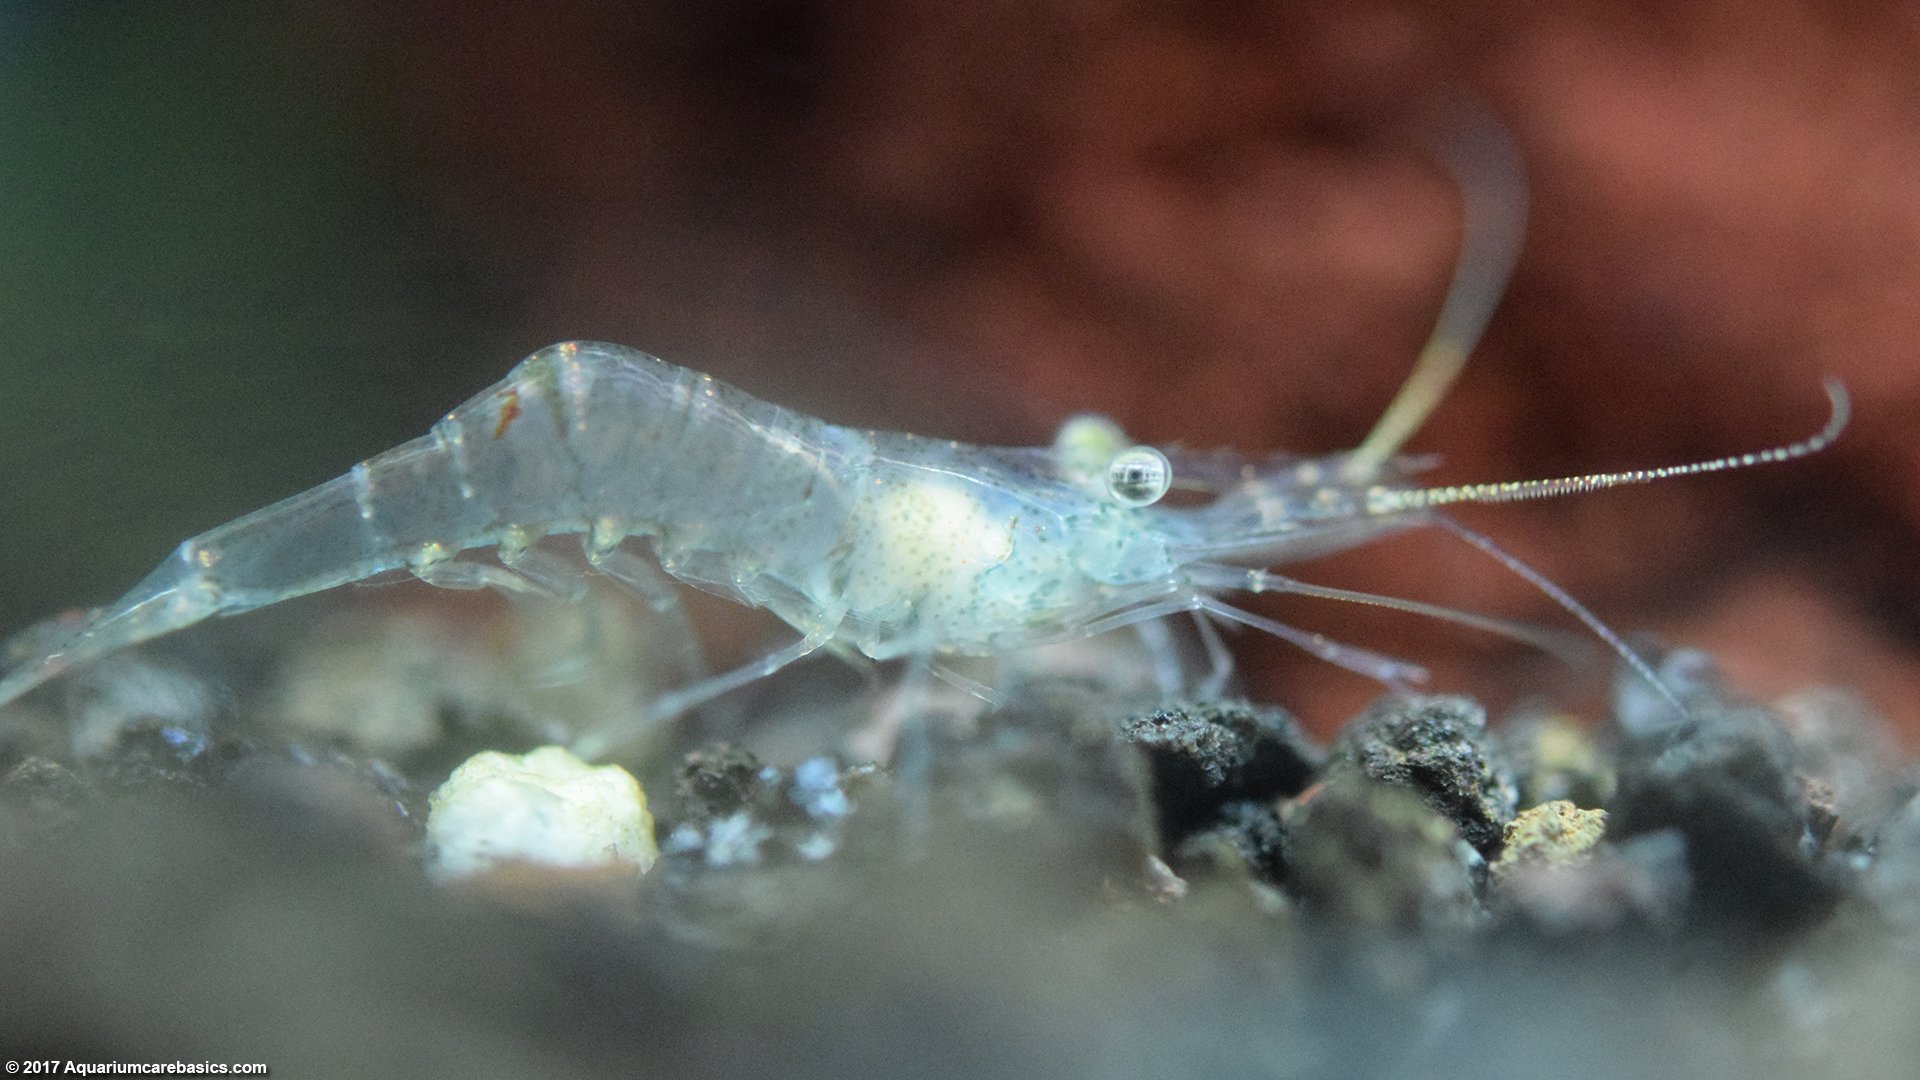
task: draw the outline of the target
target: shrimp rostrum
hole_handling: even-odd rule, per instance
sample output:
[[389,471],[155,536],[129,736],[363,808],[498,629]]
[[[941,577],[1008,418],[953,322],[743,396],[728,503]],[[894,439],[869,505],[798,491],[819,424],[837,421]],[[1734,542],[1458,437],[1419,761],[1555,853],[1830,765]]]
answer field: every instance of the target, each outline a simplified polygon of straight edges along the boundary
[[[1401,394],[1358,450],[1322,458],[1253,457],[1134,446],[1110,420],[1075,417],[1049,447],[1002,448],[836,426],[754,398],[720,381],[618,345],[575,341],[542,348],[419,438],[362,462],[337,479],[188,540],[119,601],[86,613],[49,620],[0,645],[0,705],[80,664],[183,627],[401,569],[433,585],[565,596],[579,591],[578,572],[538,542],[561,533],[580,536],[587,565],[672,609],[675,580],[772,612],[800,637],[737,671],[696,678],[654,700],[648,721],[675,715],[824,648],[882,660],[906,658],[985,695],[992,692],[943,667],[950,657],[991,656],[1191,614],[1214,657],[1213,690],[1231,663],[1210,624],[1237,623],[1276,635],[1326,660],[1399,689],[1422,680],[1420,667],[1285,625],[1228,602],[1232,593],[1285,592],[1377,604],[1539,640],[1524,626],[1424,603],[1312,585],[1276,574],[1273,567],[1434,523],[1461,535],[1546,591],[1664,693],[1647,666],[1602,623],[1548,581],[1442,513],[1443,506],[1545,497],[1802,457],[1831,443],[1848,419],[1845,391],[1829,380],[1830,420],[1816,436],[1783,447],[1685,465],[1548,480],[1421,488],[1412,478],[1423,462],[1397,453],[1450,382],[1485,322],[1517,248],[1517,187],[1469,158],[1454,163],[1467,179],[1467,241],[1436,332]],[[641,537],[651,545],[651,560],[627,542]]]

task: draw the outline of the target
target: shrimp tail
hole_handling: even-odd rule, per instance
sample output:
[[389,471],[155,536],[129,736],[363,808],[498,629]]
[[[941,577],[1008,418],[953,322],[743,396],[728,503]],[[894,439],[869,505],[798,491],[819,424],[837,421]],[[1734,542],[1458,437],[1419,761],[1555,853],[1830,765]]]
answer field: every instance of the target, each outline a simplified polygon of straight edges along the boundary
[[0,705],[5,705],[68,670],[111,653],[201,621],[219,610],[218,594],[187,560],[191,554],[188,544],[114,604],[82,612],[70,612],[39,623],[0,643]]
[[0,706],[74,667],[217,615],[232,615],[406,567],[427,578],[464,548],[494,541],[488,530],[494,510],[482,500],[463,498],[464,474],[442,431],[375,456],[344,475],[188,540],[121,600],[82,614],[57,616],[24,631],[0,647]]
[[430,435],[382,453],[330,481],[188,540],[126,595],[105,607],[54,616],[0,644],[0,706],[61,674],[108,654],[219,615],[232,615],[408,566],[425,575],[431,562],[450,559],[463,548],[490,541],[491,505],[462,495],[468,489],[461,456],[448,436],[449,422]]
[[[432,584],[458,588],[493,586],[526,592],[547,588],[534,572],[457,560],[468,549],[498,546],[502,563],[517,563],[542,535],[587,531],[590,524],[582,495],[581,440],[626,438],[633,425],[624,407],[637,392],[663,422],[677,418],[663,394],[683,372],[619,347],[565,343],[539,351],[500,382],[449,413],[428,434],[376,455],[336,478],[188,540],[128,594],[106,607],[51,618],[0,644],[0,706],[63,673],[115,651],[219,615],[232,615],[404,568]],[[631,457],[606,451],[607,465],[592,479],[604,488]],[[597,400],[587,390],[597,376],[610,386]],[[587,410],[595,399],[604,414],[589,424]],[[595,551],[598,566],[612,565],[609,551]],[[734,413],[703,406],[702,410],[726,420]]]

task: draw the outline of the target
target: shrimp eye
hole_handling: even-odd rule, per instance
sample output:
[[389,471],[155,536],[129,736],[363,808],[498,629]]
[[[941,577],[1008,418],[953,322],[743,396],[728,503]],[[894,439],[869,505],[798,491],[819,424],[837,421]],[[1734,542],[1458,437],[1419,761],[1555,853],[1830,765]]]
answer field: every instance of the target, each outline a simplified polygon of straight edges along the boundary
[[1147,506],[1161,499],[1171,487],[1172,473],[1170,462],[1162,452],[1150,446],[1134,446],[1114,456],[1107,467],[1106,480],[1108,492],[1117,503],[1130,508]]

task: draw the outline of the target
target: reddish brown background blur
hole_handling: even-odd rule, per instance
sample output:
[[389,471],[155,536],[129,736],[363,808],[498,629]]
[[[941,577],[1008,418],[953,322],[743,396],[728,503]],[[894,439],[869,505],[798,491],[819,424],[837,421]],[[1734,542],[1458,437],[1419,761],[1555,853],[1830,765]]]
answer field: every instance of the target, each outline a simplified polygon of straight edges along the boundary
[[[1475,97],[1509,126],[1529,172],[1533,203],[1519,268],[1480,353],[1412,449],[1443,454],[1440,482],[1540,477],[1716,456],[1804,437],[1822,421],[1821,375],[1839,374],[1856,395],[1857,421],[1840,447],[1809,462],[1541,504],[1463,510],[1460,516],[1547,572],[1617,628],[1711,648],[1743,692],[1768,697],[1815,681],[1848,684],[1920,737],[1920,442],[1911,425],[1920,382],[1920,6],[1746,0],[1665,6],[1617,3],[1099,3],[1070,0],[682,0],[630,5],[414,0],[410,4],[38,6],[40,97],[7,96],[83,133],[12,173],[8,214],[64,215],[0,289],[7,531],[22,565],[71,577],[14,576],[8,618],[110,597],[178,541],[410,436],[538,344],[584,336],[632,344],[829,420],[985,441],[1040,443],[1074,410],[1105,410],[1143,440],[1323,453],[1353,446],[1398,387],[1435,316],[1459,244],[1459,195],[1423,145],[1434,110]],[[1411,617],[1299,601],[1256,604],[1262,611],[1433,666],[1436,686],[1504,702],[1600,681],[1509,644]],[[1528,586],[1453,539],[1413,535],[1299,569],[1313,579],[1571,626]],[[1236,643],[1255,692],[1326,728],[1376,690],[1251,635]],[[47,357],[99,353],[129,360],[112,374],[51,366]],[[42,309],[79,294],[93,310],[39,325]],[[67,434],[97,420],[136,449]],[[111,233],[95,254],[66,227]],[[125,565],[86,560],[118,538]],[[243,390],[211,390],[224,363]]]
[[[1421,120],[1437,104],[1476,95],[1510,126],[1529,170],[1533,205],[1519,269],[1482,350],[1415,448],[1443,453],[1445,480],[1508,479],[1679,461],[1799,439],[1821,423],[1820,375],[1839,374],[1855,394],[1858,418],[1841,447],[1807,463],[1538,505],[1461,512],[1598,610],[1615,627],[1711,648],[1741,690],[1771,696],[1816,680],[1847,683],[1918,733],[1920,447],[1910,423],[1920,385],[1920,7],[1742,0],[1692,5],[1457,3],[907,2],[676,4],[613,15],[583,4],[536,16],[519,4],[428,3],[416,12],[407,80],[433,183],[472,242],[557,295],[631,328],[623,339],[672,357],[676,337],[744,355],[807,357],[849,338],[878,353],[870,401],[838,404],[839,419],[973,437],[1036,441],[1073,409],[1107,410],[1140,439],[1323,452],[1353,445],[1391,395],[1430,326],[1459,242],[1457,193],[1420,145]],[[1463,545],[1439,537],[1400,539],[1330,561],[1314,578],[1527,618],[1558,619],[1546,600]],[[1434,666],[1437,686],[1480,691],[1540,661],[1502,643],[1404,618],[1301,603],[1262,609]],[[1325,726],[1374,692],[1278,648],[1242,646],[1255,688]],[[755,389],[804,384],[805,360]]]

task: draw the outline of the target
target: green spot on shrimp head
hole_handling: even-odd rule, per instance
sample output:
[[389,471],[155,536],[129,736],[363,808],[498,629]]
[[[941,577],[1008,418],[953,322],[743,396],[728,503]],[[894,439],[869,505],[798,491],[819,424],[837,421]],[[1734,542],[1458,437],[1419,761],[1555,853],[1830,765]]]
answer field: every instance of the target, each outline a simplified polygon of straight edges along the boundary
[[1084,413],[1071,417],[1062,425],[1053,442],[1052,451],[1061,476],[1097,495],[1104,491],[1106,469],[1116,455],[1131,446],[1131,442],[1117,423],[1104,415]]

